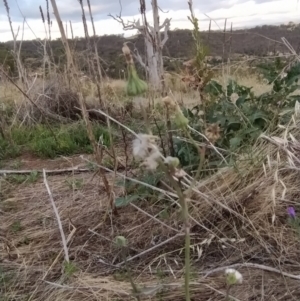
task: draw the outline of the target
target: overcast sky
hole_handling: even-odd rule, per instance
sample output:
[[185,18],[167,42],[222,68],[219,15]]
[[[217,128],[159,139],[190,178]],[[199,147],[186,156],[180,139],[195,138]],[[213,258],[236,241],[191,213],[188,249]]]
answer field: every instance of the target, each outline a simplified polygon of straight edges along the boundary
[[[208,19],[205,14],[214,20],[211,28],[216,29],[224,27],[224,19],[228,18],[227,24],[233,23],[233,28],[252,27],[256,25],[271,24],[281,24],[291,21],[296,23],[300,22],[300,5],[297,0],[280,0],[276,1],[266,0],[254,0],[250,1],[246,0],[194,0],[194,10],[196,15],[200,21],[200,28],[204,30],[208,29]],[[96,31],[98,35],[124,33],[122,26],[107,15],[110,14],[115,15],[120,13],[120,1],[122,4],[122,15],[125,20],[139,19],[139,0],[94,0],[90,0],[95,21]],[[45,33],[39,10],[40,4],[46,13],[46,0],[7,0],[10,10],[13,27],[16,31],[20,27],[19,39],[21,36],[24,16],[27,22],[24,26],[24,39],[45,38]],[[161,13],[161,20],[166,17],[172,18],[171,29],[180,28],[191,28],[191,25],[187,18],[189,14],[187,1],[183,0],[158,0],[161,10],[167,13]],[[83,27],[81,21],[81,12],[78,0],[56,0],[61,16],[64,22],[72,21],[74,34],[76,36],[83,36]],[[0,41],[7,41],[12,39],[4,5],[2,0],[0,0]],[[50,14],[53,21],[52,32],[52,38],[58,38],[59,34],[50,3]],[[149,21],[151,17],[151,9],[150,0],[146,0],[147,15]],[[134,31],[124,32],[127,36],[137,33]],[[82,1],[86,4],[86,0]]]

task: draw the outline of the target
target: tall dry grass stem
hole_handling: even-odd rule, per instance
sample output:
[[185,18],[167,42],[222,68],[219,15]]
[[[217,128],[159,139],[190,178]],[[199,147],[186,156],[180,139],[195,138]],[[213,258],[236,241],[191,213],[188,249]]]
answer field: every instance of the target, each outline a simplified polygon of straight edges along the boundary
[[[13,27],[11,18],[9,10],[10,10],[7,0],[3,0],[3,1],[6,11],[9,24],[13,39],[13,54],[15,61],[17,65],[18,74],[19,76],[19,80],[21,80],[22,84],[27,91],[28,89],[28,84],[25,79],[25,69],[22,63],[21,56],[21,51],[22,39],[20,43],[19,49],[17,49],[17,38],[19,30],[19,28],[17,33],[15,33]],[[24,24],[25,20],[24,18],[23,25],[23,33],[24,35]],[[23,39],[23,35],[22,36]]]
[[[78,77],[78,71],[74,63],[72,54],[64,31],[62,20],[61,20],[57,5],[55,0],[51,0],[52,7],[58,24],[61,35],[61,37],[65,50],[67,58],[67,63],[68,71],[70,71],[72,78],[74,83],[77,88],[77,91],[79,96],[79,100],[81,108],[82,116],[86,125],[89,139],[93,148],[97,163],[98,163],[100,166],[103,158],[103,154],[102,150],[98,147],[97,142],[93,133],[91,122],[90,122],[83,93],[82,94],[82,89],[81,84]],[[115,208],[112,190],[109,183],[104,171],[100,167],[99,171],[102,179],[110,205],[113,211],[116,212],[116,208]]]
[[[101,67],[96,39],[96,31],[92,12],[90,2],[91,1],[87,0],[87,1],[93,32],[93,39],[94,53],[92,52],[92,48],[90,38],[88,32],[88,27],[82,0],[79,0],[81,6],[82,12],[82,16],[88,48],[90,52],[91,56],[91,65],[92,75],[96,86],[98,98],[99,103],[100,107],[105,107],[106,111],[108,110],[107,105],[102,99],[101,88],[103,78],[102,76]],[[115,170],[116,172],[118,165],[118,161],[116,155],[115,149],[113,144],[112,131],[110,124],[110,120],[106,117],[106,121],[108,129],[110,140],[110,144],[111,152],[113,157]],[[96,71],[94,61],[96,60],[97,69]],[[95,56],[95,60],[94,59]]]

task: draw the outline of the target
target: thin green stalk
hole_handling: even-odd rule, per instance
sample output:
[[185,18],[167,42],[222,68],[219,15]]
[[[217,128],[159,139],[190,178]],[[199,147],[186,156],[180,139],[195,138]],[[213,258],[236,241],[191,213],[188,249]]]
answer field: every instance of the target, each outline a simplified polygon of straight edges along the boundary
[[139,292],[139,291],[135,283],[134,282],[132,277],[130,271],[128,264],[127,259],[125,252],[127,249],[124,247],[122,247],[122,253],[123,259],[125,263],[125,267],[128,275],[129,280],[131,285],[136,298],[137,298],[138,301],[140,301],[140,297],[138,296]]
[[226,290],[225,301],[230,301],[231,300],[230,297],[230,290],[231,286],[227,284]]
[[206,148],[204,145],[200,150],[199,147],[192,137],[190,133],[189,133],[188,130],[185,131],[187,135],[190,139],[192,144],[199,150],[200,160],[198,168],[196,172],[196,174],[190,186],[186,192],[186,196],[187,195],[192,191],[192,188],[195,184],[200,175],[201,172],[203,168],[205,157]]
[[189,216],[188,211],[188,207],[185,198],[182,200],[184,204],[183,211],[183,217],[185,225],[185,295],[186,301],[190,301],[190,292],[189,288],[190,276],[190,228],[188,220]]
[[185,237],[185,299],[186,301],[190,301],[190,292],[189,288],[190,278],[190,229],[189,218],[188,205],[186,201],[186,198],[179,185],[174,179],[172,175],[168,169],[162,164],[161,165],[166,172],[172,184],[175,189],[179,199],[179,202],[182,208],[182,217],[184,225]]

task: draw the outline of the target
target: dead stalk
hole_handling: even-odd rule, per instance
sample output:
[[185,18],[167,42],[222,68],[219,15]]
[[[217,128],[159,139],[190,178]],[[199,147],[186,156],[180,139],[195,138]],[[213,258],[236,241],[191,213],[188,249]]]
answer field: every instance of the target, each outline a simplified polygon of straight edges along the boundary
[[65,260],[68,264],[69,262],[69,255],[67,246],[67,242],[65,236],[59,214],[56,206],[54,200],[53,196],[47,181],[46,172],[44,168],[43,170],[43,175],[44,183],[46,187],[50,200],[51,203],[57,220],[61,236],[63,246],[65,255]]
[[[102,152],[100,151],[95,138],[90,120],[89,119],[84,96],[82,92],[81,85],[78,76],[78,71],[74,63],[72,54],[66,37],[62,21],[58,10],[57,5],[55,0],[51,0],[52,7],[59,27],[63,44],[66,52],[67,60],[67,67],[71,74],[72,79],[75,84],[79,96],[79,100],[81,108],[82,116],[85,122],[89,139],[93,148],[97,163],[101,166],[102,158]],[[104,171],[100,168],[99,170],[111,207],[115,211],[113,196],[109,183]]]

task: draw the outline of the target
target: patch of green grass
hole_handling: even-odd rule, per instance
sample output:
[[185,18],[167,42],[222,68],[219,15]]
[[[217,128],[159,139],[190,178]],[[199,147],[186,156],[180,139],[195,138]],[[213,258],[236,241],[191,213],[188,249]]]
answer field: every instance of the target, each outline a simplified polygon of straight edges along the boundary
[[16,145],[12,145],[7,141],[3,140],[3,139],[0,135],[0,163],[2,166],[1,161],[7,158],[14,158],[20,155],[21,148],[20,147]]
[[[0,138],[0,159],[11,158],[17,157],[20,154],[21,150],[26,150],[31,152],[40,157],[47,158],[54,158],[61,155],[67,156],[79,153],[92,153],[92,148],[87,133],[85,125],[82,121],[77,123],[62,125],[51,125],[52,131],[45,125],[41,125],[41,124],[29,127],[27,126],[15,127],[11,130],[11,134],[13,145],[6,141]],[[101,125],[93,122],[93,131],[97,141],[101,139],[106,147],[110,145],[109,132]]]
[[70,278],[78,269],[74,263],[70,262],[64,262],[64,272],[67,278]]
[[37,181],[39,176],[38,172],[37,171],[33,171],[28,175],[24,175],[20,174],[10,175],[7,177],[7,181],[14,184],[21,184],[25,182],[29,183],[33,183]]

